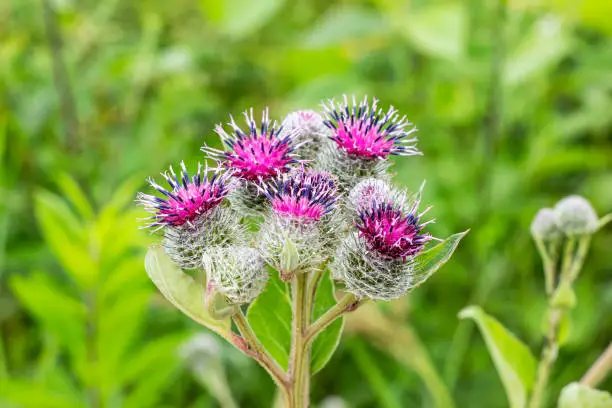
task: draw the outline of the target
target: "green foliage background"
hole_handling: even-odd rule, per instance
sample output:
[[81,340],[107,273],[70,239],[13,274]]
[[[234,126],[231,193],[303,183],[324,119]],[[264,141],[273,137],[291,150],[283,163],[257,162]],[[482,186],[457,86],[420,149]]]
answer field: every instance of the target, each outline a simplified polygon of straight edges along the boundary
[[[3,0],[0,11],[0,407],[189,407],[218,406],[207,390],[201,388],[178,357],[177,345],[199,328],[158,296],[143,269],[144,250],[152,238],[138,231],[133,200],[146,178],[183,159],[192,165],[203,158],[198,150],[203,142],[218,144],[212,126],[252,106],[258,111],[268,105],[278,119],[294,108],[316,108],[322,98],[369,94],[401,109],[418,127],[422,157],[402,159],[394,166],[397,182],[414,190],[426,178],[425,201],[434,205],[432,232],[439,237],[472,227],[452,261],[401,305],[386,308],[418,335],[459,407],[504,407],[508,403],[484,344],[471,322],[458,320],[457,311],[469,304],[481,304],[538,352],[544,305],[542,269],[527,228],[536,211],[573,192],[587,196],[601,215],[612,211],[612,2],[596,0],[464,0],[333,0],[131,0]],[[356,337],[348,336],[330,363],[314,378],[314,402],[338,394],[354,407],[437,406],[414,369]],[[578,305],[571,315],[568,337],[556,366],[553,390],[579,378],[612,338],[612,251],[610,227],[595,237],[584,271],[577,284]],[[274,388],[261,369],[224,347],[220,351],[230,387],[241,407],[270,407]],[[612,379],[599,388],[611,390]]]

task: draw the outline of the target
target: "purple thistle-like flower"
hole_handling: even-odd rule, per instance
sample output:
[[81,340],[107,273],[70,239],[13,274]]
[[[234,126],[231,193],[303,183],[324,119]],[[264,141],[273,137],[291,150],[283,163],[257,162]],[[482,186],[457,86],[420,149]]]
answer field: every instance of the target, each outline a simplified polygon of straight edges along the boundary
[[367,96],[358,104],[353,96],[352,105],[345,94],[343,103],[337,105],[332,99],[322,105],[325,110],[325,125],[334,132],[330,137],[337,145],[341,149],[348,155],[365,159],[384,159],[391,155],[401,155],[406,156],[422,154],[416,148],[417,137],[409,137],[417,129],[407,120],[406,116],[400,117],[394,108],[390,107],[386,113],[377,106],[378,100],[374,98],[370,105]]
[[235,177],[250,181],[265,180],[290,171],[290,165],[297,162],[293,153],[297,146],[294,142],[292,133],[281,136],[282,126],[278,128],[276,123],[270,121],[267,107],[263,112],[261,124],[258,128],[253,116],[253,110],[251,107],[250,112],[243,112],[250,131],[246,134],[235,122],[231,114],[229,125],[232,129],[232,134],[226,132],[222,125],[218,125],[215,130],[229,150],[222,151],[205,146],[201,149],[205,152],[220,160],[224,166],[232,171]]
[[373,200],[370,206],[361,209],[355,222],[359,235],[366,243],[369,249],[386,258],[405,260],[421,252],[427,242],[432,239],[431,234],[422,232],[425,225],[431,222],[420,223],[420,219],[427,210],[419,214],[418,210],[419,200],[415,202],[407,212],[401,204],[394,204],[389,201],[381,201]]
[[266,186],[264,193],[271,203],[272,209],[275,214],[284,219],[296,220],[305,223],[319,221],[323,216],[328,214],[335,208],[339,196],[335,179],[329,172],[309,170],[302,167],[280,177]]
[[169,185],[170,189],[163,188],[153,180],[149,180],[150,185],[166,197],[163,198],[138,192],[138,201],[152,216],[146,219],[153,221],[147,227],[181,226],[185,224],[193,224],[198,218],[207,214],[221,203],[232,188],[231,174],[227,172],[221,172],[216,168],[211,178],[208,177],[209,167],[204,168],[199,164],[196,172],[191,179],[183,161],[181,167],[180,178],[175,172],[172,167],[162,175]]

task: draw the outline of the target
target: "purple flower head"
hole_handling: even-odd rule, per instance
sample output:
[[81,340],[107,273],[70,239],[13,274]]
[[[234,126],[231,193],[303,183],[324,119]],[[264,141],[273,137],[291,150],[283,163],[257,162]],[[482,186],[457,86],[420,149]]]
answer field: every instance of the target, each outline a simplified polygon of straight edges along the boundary
[[331,174],[323,171],[315,171],[301,167],[287,174],[268,184],[264,192],[270,201],[274,213],[284,219],[296,220],[303,223],[318,222],[324,215],[328,214],[335,208],[338,198],[338,194],[336,182]]
[[290,165],[296,162],[293,152],[297,146],[295,146],[292,133],[280,137],[282,127],[277,127],[277,124],[270,121],[267,107],[263,112],[261,124],[258,128],[253,116],[253,108],[248,112],[243,112],[249,128],[247,134],[237,125],[231,115],[229,125],[232,129],[232,134],[227,133],[222,125],[218,125],[215,130],[229,150],[221,151],[204,146],[202,150],[222,161],[224,167],[232,170],[234,176],[244,180],[253,181],[265,180],[289,171]]
[[409,137],[415,130],[405,116],[399,117],[396,110],[391,106],[385,114],[377,105],[378,99],[373,99],[371,105],[366,97],[358,104],[353,96],[352,105],[345,94],[343,103],[337,105],[332,99],[322,106],[325,110],[325,125],[331,129],[333,133],[330,137],[337,145],[341,149],[348,155],[365,159],[384,159],[391,155],[402,155],[407,156],[421,154],[416,147],[416,137]]
[[171,166],[168,173],[161,173],[169,185],[170,189],[163,188],[151,179],[149,183],[164,196],[163,198],[143,193],[138,194],[138,201],[152,216],[147,219],[152,221],[147,227],[181,226],[185,224],[192,224],[198,218],[207,214],[221,203],[232,187],[231,175],[227,172],[221,173],[217,170],[214,171],[212,177],[208,177],[209,167],[203,169],[199,163],[197,171],[190,179],[185,163],[181,162],[180,179]]
[[417,200],[408,211],[404,210],[403,205],[394,203],[390,201],[372,201],[370,206],[361,209],[355,223],[361,237],[366,243],[369,249],[386,258],[405,260],[419,253],[432,237],[427,233],[422,233],[424,226],[431,222],[420,223],[421,217],[427,210],[420,214],[417,212],[419,201]]

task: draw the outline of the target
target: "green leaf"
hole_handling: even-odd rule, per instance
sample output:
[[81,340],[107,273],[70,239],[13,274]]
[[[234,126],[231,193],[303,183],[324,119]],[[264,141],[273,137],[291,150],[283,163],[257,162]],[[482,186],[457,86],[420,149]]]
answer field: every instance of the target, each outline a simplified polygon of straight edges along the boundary
[[127,359],[123,368],[117,373],[121,383],[130,385],[130,391],[126,396],[121,406],[127,408],[137,408],[145,406],[159,406],[158,401],[171,384],[175,383],[176,377],[180,372],[180,360],[177,355],[177,350],[180,344],[185,338],[184,334],[170,334],[148,342],[137,350]]
[[13,292],[23,306],[42,327],[53,336],[77,358],[84,356],[85,344],[85,326],[86,310],[83,304],[65,293],[64,289],[49,278],[48,274],[41,272],[35,272],[26,277],[18,275],[13,275],[10,280],[10,285]]
[[291,325],[292,319],[291,300],[284,283],[278,277],[276,273],[272,273],[266,288],[250,306],[247,313],[247,317],[250,324],[257,337],[264,347],[281,366],[286,369],[288,367],[289,353],[291,345]]
[[56,178],[56,183],[65,197],[71,202],[74,207],[79,213],[82,218],[86,220],[93,219],[94,211],[89,201],[82,190],[74,179],[69,175],[65,173],[60,173]]
[[562,25],[561,21],[556,20],[548,17],[545,17],[534,24],[531,29],[515,49],[510,51],[507,62],[504,67],[503,77],[503,81],[506,86],[514,86],[528,81],[535,76],[545,72],[560,61],[561,58],[571,51],[569,35]]
[[[288,366],[291,343],[291,324],[292,320],[291,299],[285,284],[273,273],[264,292],[253,302],[249,308],[247,315],[249,322],[257,337],[266,349],[285,370]],[[337,319],[314,340],[311,351],[311,369],[313,374],[322,369],[327,363],[333,354],[340,340],[343,324],[343,319]],[[323,314],[336,303],[333,284],[330,275],[326,272],[317,291],[313,314],[315,319]]]
[[[129,295],[118,297],[101,305],[99,313],[99,321],[97,339],[99,353],[104,356],[98,366],[100,383],[107,385],[109,389],[117,386],[117,372],[121,371],[132,355],[131,348],[138,338],[148,312],[147,307],[151,299],[151,287],[144,289],[133,289]],[[125,326],[121,331],[117,331],[116,327],[120,327]],[[123,322],[131,322],[124,326]]]
[[203,284],[197,282],[190,276],[186,274],[170,260],[162,247],[158,245],[151,245],[149,248],[145,257],[145,268],[150,278],[164,296],[176,307],[192,319],[202,325],[212,330],[225,338],[229,338],[231,334],[231,323],[229,318],[222,320],[216,320],[211,317],[204,306],[205,288]]
[[414,282],[413,286],[416,287],[424,282],[443,265],[448,261],[454,252],[462,238],[470,231],[466,229],[466,231],[452,235],[437,245],[423,252],[414,259]]
[[607,392],[591,388],[587,386],[574,382],[565,386],[561,392],[558,404],[558,408],[612,408],[612,395]]
[[343,6],[330,9],[314,24],[310,32],[305,35],[304,46],[307,48],[323,48],[334,47],[348,43],[354,43],[358,42],[362,44],[364,40],[383,37],[389,34],[389,30],[388,26],[382,17],[368,9],[356,6]]
[[468,19],[465,6],[458,3],[436,4],[425,7],[410,13],[404,13],[402,24],[396,17],[390,16],[391,20],[395,22],[401,34],[416,48],[428,55],[454,61],[461,59],[465,55],[468,26]]
[[392,318],[383,313],[379,304],[369,303],[360,307],[346,317],[346,331],[358,333],[374,344],[383,352],[388,354],[405,368],[418,374],[429,394],[435,407],[440,408],[455,408],[452,396],[431,358],[427,349],[413,328],[404,321]]
[[504,386],[511,408],[525,408],[528,392],[534,384],[537,364],[535,359],[528,348],[513,334],[494,318],[488,315],[479,306],[470,306],[460,311],[459,317],[463,319],[468,318],[474,320],[482,333],[488,349]]
[[382,408],[401,408],[402,406],[398,396],[393,387],[389,386],[390,382],[385,376],[378,361],[376,361],[362,339],[356,337],[351,339],[348,345],[355,363],[361,374],[368,383],[373,392],[377,398],[378,405]]
[[212,21],[222,33],[227,35],[236,40],[243,38],[256,32],[270,21],[283,5],[286,0],[260,0],[255,2],[248,0],[226,0],[222,1],[214,0],[200,0],[201,7],[208,20]]
[[45,191],[38,191],[35,196],[35,214],[46,242],[54,254],[69,274],[82,288],[89,289],[94,285],[98,275],[98,266],[88,254],[88,239],[83,227],[67,205],[62,199],[55,195]]
[[0,398],[0,406],[5,407],[5,402],[10,404],[7,407],[34,408],[44,407],[49,408],[79,408],[83,407],[82,396],[65,393],[65,390],[60,391],[48,388],[43,384],[20,380],[7,380],[2,383],[0,387],[2,391]]
[[[336,320],[322,332],[317,337],[312,344],[311,353],[311,372],[313,374],[319,371],[328,363],[335,351],[340,341],[343,329],[344,319],[342,316]],[[317,319],[337,303],[334,294],[334,287],[333,282],[329,273],[325,272],[317,290],[314,308],[314,315],[313,319]]]

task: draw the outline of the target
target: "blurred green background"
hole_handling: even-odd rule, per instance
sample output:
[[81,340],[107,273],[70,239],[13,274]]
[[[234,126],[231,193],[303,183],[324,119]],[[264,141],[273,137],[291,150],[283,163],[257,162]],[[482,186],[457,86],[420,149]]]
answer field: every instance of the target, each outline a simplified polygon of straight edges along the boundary
[[[434,235],[444,236],[472,227],[452,261],[404,302],[385,306],[384,314],[413,335],[400,338],[400,355],[388,352],[399,348],[349,332],[329,365],[313,379],[313,402],[336,406],[329,396],[341,396],[349,407],[450,407],[422,384],[446,386],[457,407],[506,407],[506,397],[484,344],[471,322],[457,320],[457,311],[475,302],[508,326],[539,354],[544,303],[542,268],[529,234],[529,222],[539,207],[552,205],[565,194],[578,193],[589,198],[601,216],[612,208],[612,2],[597,0],[446,0],[256,0],[4,0],[0,2],[0,392],[1,407],[200,407],[233,406],[222,393],[224,374],[239,407],[271,407],[274,390],[264,371],[229,347],[208,337],[197,354],[179,353],[180,344],[201,330],[162,298],[147,279],[143,266],[144,249],[153,238],[138,230],[133,199],[146,178],[183,159],[192,165],[201,158],[201,143],[218,143],[212,126],[252,106],[258,111],[268,105],[279,120],[292,109],[317,108],[321,100],[346,94],[373,95],[401,109],[418,127],[422,157],[400,158],[395,167],[397,183],[415,189],[426,178],[425,201],[433,205]],[[554,394],[566,383],[579,379],[612,337],[612,235],[609,228],[596,236],[577,288],[578,301],[552,380]],[[421,359],[430,360],[438,374],[418,368]],[[599,387],[612,390],[611,379]]]

